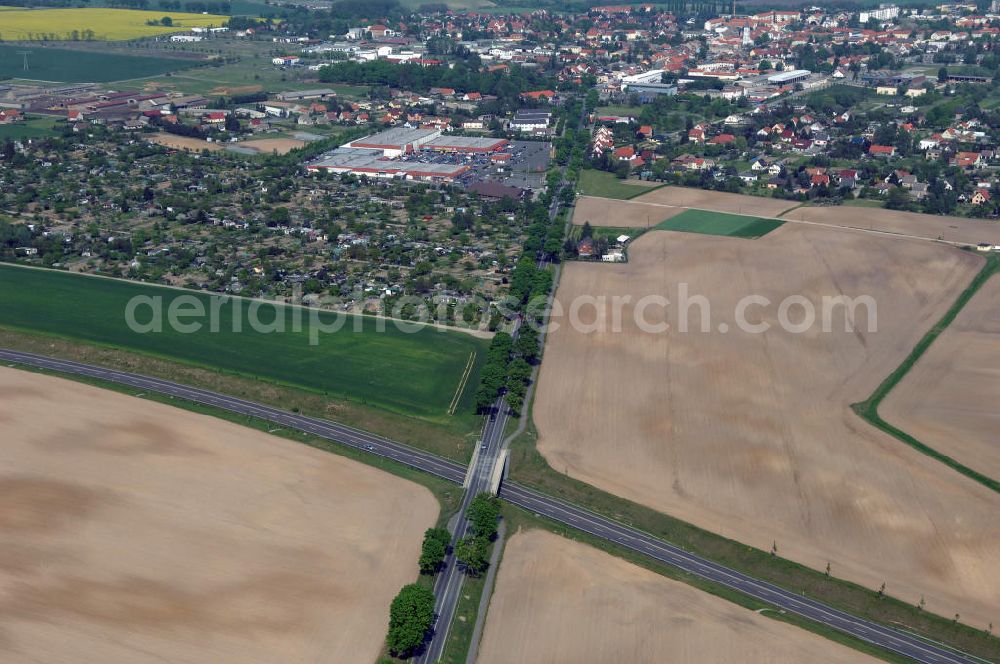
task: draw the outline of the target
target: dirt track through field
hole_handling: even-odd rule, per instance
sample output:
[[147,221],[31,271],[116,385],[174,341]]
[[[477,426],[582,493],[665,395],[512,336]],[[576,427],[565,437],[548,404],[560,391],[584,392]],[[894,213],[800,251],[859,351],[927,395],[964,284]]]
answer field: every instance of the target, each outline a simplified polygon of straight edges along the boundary
[[629,200],[620,200],[586,196],[577,198],[573,216],[573,225],[582,225],[589,222],[593,226],[633,228],[651,228],[662,221],[685,211],[683,207],[668,207]]
[[439,505],[427,489],[347,459],[210,417],[57,378],[0,367],[0,660],[6,663],[176,663],[374,662],[382,646],[391,599],[402,585],[415,579],[422,532],[435,521]]
[[[981,257],[942,245],[788,223],[762,239],[748,240],[658,231],[645,234],[632,245],[628,265],[566,264],[556,297],[565,312],[581,296],[632,296],[622,310],[622,332],[574,330],[564,317],[548,338],[533,414],[540,434],[538,448],[556,471],[766,551],[776,542],[779,554],[822,571],[829,560],[833,574],[875,589],[885,582],[889,593],[914,604],[924,595],[929,610],[983,627],[1000,621],[1000,496],[861,421],[848,406],[864,399],[900,363],[982,265]],[[835,308],[830,333],[817,324],[801,335],[782,331],[776,319],[780,301],[800,293],[821,312],[823,297],[871,295],[877,306],[877,332],[869,332],[865,306],[856,309],[855,332],[844,332],[844,307]],[[689,297],[706,296],[710,309],[710,331],[701,332],[701,306],[689,306],[690,332],[680,333],[681,283],[688,283]],[[747,323],[770,323],[772,329],[759,335],[736,329],[734,312],[742,297],[753,294],[769,298],[770,306],[752,305],[746,312]],[[643,332],[635,322],[636,301],[649,293],[668,297],[671,306],[652,304],[643,313],[649,324],[670,323],[670,333]],[[583,324],[595,321],[592,304],[578,311]],[[802,321],[802,308],[797,306],[787,313],[792,323]],[[610,299],[604,322],[610,329],[614,319]],[[731,326],[727,334],[717,330],[720,322]]]
[[516,533],[507,543],[490,606],[478,664],[577,662],[657,662],[666,664],[717,663],[773,664],[875,662],[872,658],[788,624],[782,623],[632,564],[591,547],[538,529]]
[[887,233],[972,244],[987,242],[1000,244],[1000,226],[993,222],[977,219],[923,214],[883,209],[846,206],[827,206],[823,207],[803,207],[793,210],[781,218],[791,221],[806,221],[862,230],[873,230]]
[[992,478],[1000,480],[1000,337],[1000,277],[993,276],[959,314],[955,320],[889,394],[880,407],[880,415],[888,422],[900,428],[931,447]]
[[796,206],[799,202],[773,198],[752,196],[690,188],[671,186],[666,186],[634,198],[633,202],[686,207],[755,216],[774,217]]
[[592,226],[643,228],[673,216],[688,208],[769,217],[779,217],[784,220],[896,235],[974,245],[981,243],[1000,244],[1000,227],[994,222],[978,219],[924,214],[858,206],[814,206],[796,207],[798,203],[786,200],[671,186],[666,186],[630,200],[619,200],[584,196],[577,199],[572,223],[579,226],[588,221]]

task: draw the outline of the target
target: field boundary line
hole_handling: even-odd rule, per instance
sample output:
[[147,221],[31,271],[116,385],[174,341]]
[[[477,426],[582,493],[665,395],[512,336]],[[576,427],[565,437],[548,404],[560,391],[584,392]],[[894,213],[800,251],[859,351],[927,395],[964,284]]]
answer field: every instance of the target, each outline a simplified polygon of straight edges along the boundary
[[448,409],[448,415],[454,415],[471,372],[474,364],[475,356],[475,352],[470,352],[469,357],[455,393]]
[[1000,493],[1000,482],[965,465],[953,458],[922,442],[910,434],[884,420],[878,412],[879,406],[897,384],[903,379],[926,352],[937,338],[947,329],[984,284],[1000,271],[1000,257],[992,255],[987,257],[985,264],[946,312],[920,340],[903,362],[886,377],[866,400],[851,404],[851,409],[866,422],[885,432],[918,451],[940,462],[991,490]]
[[183,294],[222,297],[252,303],[257,302],[306,311],[315,311],[331,315],[343,315],[355,318],[378,320],[395,321],[445,332],[458,332],[482,339],[492,339],[494,333],[477,328],[465,328],[433,322],[413,321],[384,315],[347,312],[330,309],[325,309],[277,300],[244,296],[207,290],[198,290],[166,284],[128,279],[104,275],[69,271],[5,261],[0,261],[0,267],[7,266],[23,269],[63,274],[79,277],[101,279],[134,286],[146,286],[160,288]]
[[[860,232],[894,238],[920,240],[959,247],[972,246],[977,242],[971,241],[947,240],[918,235],[911,235],[892,231],[833,224],[799,218],[748,214],[739,212],[727,212],[705,208],[641,201],[630,199],[628,201],[658,207],[677,209],[692,210],[749,217],[814,226],[831,229]],[[801,210],[805,206],[796,206],[779,214],[788,214],[796,210]],[[594,196],[588,196],[592,198],[598,198],[609,201],[618,201],[623,200]],[[938,215],[923,215],[930,217],[938,217]],[[970,217],[968,221],[977,221]],[[651,226],[648,230],[657,230]]]

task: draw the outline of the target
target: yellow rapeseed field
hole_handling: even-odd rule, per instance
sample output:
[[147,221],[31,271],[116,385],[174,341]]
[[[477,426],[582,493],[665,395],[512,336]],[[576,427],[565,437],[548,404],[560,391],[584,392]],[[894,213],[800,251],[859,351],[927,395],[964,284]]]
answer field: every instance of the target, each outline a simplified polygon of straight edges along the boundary
[[[125,40],[184,31],[194,27],[221,26],[228,20],[227,16],[165,11],[147,11],[105,8],[39,9],[24,9],[13,7],[0,7],[0,41],[32,40]],[[151,20],[159,21],[164,17],[170,17],[173,25],[167,26],[146,24]]]

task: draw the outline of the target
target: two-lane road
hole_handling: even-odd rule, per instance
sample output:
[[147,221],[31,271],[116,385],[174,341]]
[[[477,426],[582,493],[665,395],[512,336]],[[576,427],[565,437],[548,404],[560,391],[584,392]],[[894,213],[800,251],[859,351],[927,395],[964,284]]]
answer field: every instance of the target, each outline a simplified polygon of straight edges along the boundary
[[[510,413],[502,396],[494,403],[494,414],[485,423],[480,444],[481,448],[471,471],[471,478],[461,508],[452,541],[452,546],[469,534],[469,522],[465,515],[469,504],[473,498],[481,493],[489,491],[494,468],[502,446],[504,431]],[[432,664],[438,661],[443,655],[464,579],[464,574],[458,567],[453,555],[449,552],[444,567],[435,584],[435,630],[423,653],[415,659],[416,664]]]
[[[926,642],[915,636],[862,619],[809,598],[756,579],[667,543],[649,534],[511,482],[504,482],[499,493],[504,500],[552,520],[583,531],[769,604],[781,610],[801,616],[924,664],[982,664],[983,660]],[[263,419],[394,460],[461,485],[465,480],[466,468],[460,464],[353,428],[233,397],[160,379],[64,360],[15,351],[0,349],[0,360],[70,374],[90,377],[132,387],[142,392],[156,393],[220,408],[239,414]],[[502,438],[507,416],[506,409],[483,429],[488,449],[480,453],[479,467],[492,469]],[[474,497],[477,487],[488,486],[489,478],[485,472],[474,474],[466,499]],[[445,630],[450,621],[441,616],[438,625]],[[438,583],[445,583],[446,574],[442,574]],[[432,662],[429,651],[423,661]]]
[[265,420],[394,460],[453,482],[463,483],[467,468],[457,462],[406,446],[361,430],[327,420],[305,416],[238,398],[161,379],[65,360],[10,350],[0,349],[0,361],[13,362],[44,369],[108,381],[132,387],[144,392],[152,392],[223,409],[235,413]]

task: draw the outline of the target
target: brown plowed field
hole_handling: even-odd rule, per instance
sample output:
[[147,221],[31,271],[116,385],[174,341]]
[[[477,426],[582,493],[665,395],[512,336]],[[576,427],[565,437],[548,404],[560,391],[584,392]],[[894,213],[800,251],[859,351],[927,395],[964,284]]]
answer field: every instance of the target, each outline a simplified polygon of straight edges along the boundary
[[[889,593],[914,604],[924,595],[929,610],[983,627],[1000,621],[1000,496],[861,421],[848,406],[864,399],[904,359],[928,328],[939,319],[983,263],[976,255],[929,242],[877,236],[798,224],[787,224],[758,241],[659,231],[647,233],[633,244],[627,265],[566,264],[556,297],[565,312],[579,296],[630,295],[633,301],[622,308],[623,331],[575,329],[565,321],[548,338],[534,409],[540,451],[556,471],[766,551],[776,542],[779,554],[822,571],[829,560],[833,574],[876,589],[885,581]],[[870,295],[877,304],[877,332],[869,332],[865,307],[858,308],[854,332],[844,332],[844,308],[835,309],[830,333],[816,324],[800,335],[784,331],[776,324],[780,301],[792,294],[804,295],[822,319],[821,297]],[[690,297],[705,295],[710,305],[710,331],[700,333],[700,306],[688,307],[692,331],[680,332],[680,283],[688,284]],[[633,320],[637,300],[650,293],[668,297],[672,305],[645,308],[646,321],[672,324],[668,333],[643,332]],[[751,293],[769,298],[769,306],[753,305],[746,311],[747,322],[773,325],[765,334],[744,332],[734,326],[737,303]],[[594,321],[593,307],[581,308],[582,322]],[[793,307],[788,317],[794,323],[802,319],[801,307]],[[611,300],[603,320],[612,328]],[[723,321],[731,327],[727,334],[717,330]]]
[[595,663],[616,662],[678,664],[700,663],[787,664],[837,664],[877,662],[872,658],[788,624],[782,623],[632,564],[591,547],[538,529],[516,533],[507,543],[490,606],[477,664],[548,664],[556,662]]
[[414,579],[423,530],[434,523],[439,507],[429,490],[353,461],[224,421],[66,380],[0,367],[0,661],[7,663],[81,664],[211,663],[270,664],[277,662],[374,662],[383,644],[391,600],[402,585]]
[[1000,479],[1000,277],[994,276],[981,289],[881,404],[880,415],[886,420],[933,448],[994,479]]

